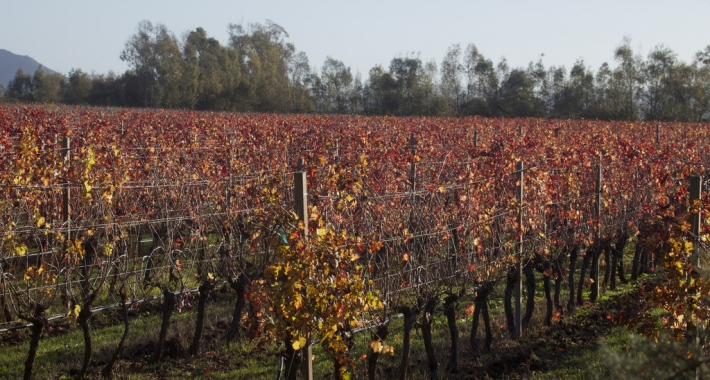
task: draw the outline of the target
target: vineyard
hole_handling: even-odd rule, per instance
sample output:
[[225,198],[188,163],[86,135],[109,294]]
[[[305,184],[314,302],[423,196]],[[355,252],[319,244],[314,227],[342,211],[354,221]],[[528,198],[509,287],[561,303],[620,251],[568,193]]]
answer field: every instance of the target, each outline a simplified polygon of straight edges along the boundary
[[[162,361],[172,318],[187,294],[193,294],[197,311],[189,355],[200,355],[204,321],[212,292],[218,287],[230,288],[234,305],[225,339],[282,343],[281,377],[306,378],[312,373],[310,351],[317,343],[332,361],[336,378],[378,377],[378,360],[383,353],[401,356],[398,378],[407,378],[412,327],[420,329],[431,377],[460,370],[459,337],[456,322],[459,304],[469,299],[473,321],[470,344],[486,353],[492,346],[488,298],[501,287],[507,332],[514,340],[528,334],[537,292],[544,294],[544,326],[573,315],[577,307],[646,273],[662,271],[664,275],[647,300],[668,313],[664,323],[680,340],[697,337],[708,321],[708,283],[701,271],[708,223],[701,223],[710,206],[702,197],[710,163],[710,131],[707,124],[466,118],[415,118],[207,113],[179,111],[1,106],[0,111],[0,211],[0,337],[18,328],[31,330],[24,377],[30,379],[42,336],[55,318],[75,321],[83,332],[84,356],[77,378],[111,375],[130,328],[126,312],[144,302],[162,302],[159,338],[149,360]],[[92,317],[110,307],[125,314],[125,334],[101,367],[92,362]],[[439,366],[432,343],[432,324],[443,317],[450,331],[449,361]],[[360,359],[351,354],[355,334],[371,335],[368,354]],[[403,320],[403,344],[388,345],[388,327],[393,319]]]

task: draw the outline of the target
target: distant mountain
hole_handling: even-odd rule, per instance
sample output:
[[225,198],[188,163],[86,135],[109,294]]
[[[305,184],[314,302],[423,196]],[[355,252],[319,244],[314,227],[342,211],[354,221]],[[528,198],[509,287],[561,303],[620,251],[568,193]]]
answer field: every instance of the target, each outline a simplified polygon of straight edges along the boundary
[[[10,81],[14,78],[17,71],[20,67],[25,72],[33,75],[40,65],[40,63],[28,56],[21,56],[0,48],[0,84],[7,88]],[[51,74],[56,72],[42,65],[43,70]]]

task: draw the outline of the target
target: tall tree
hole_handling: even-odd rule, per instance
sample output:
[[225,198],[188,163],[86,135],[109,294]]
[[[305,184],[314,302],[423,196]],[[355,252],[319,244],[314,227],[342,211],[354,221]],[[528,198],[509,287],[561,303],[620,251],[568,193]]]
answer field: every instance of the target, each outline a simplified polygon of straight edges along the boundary
[[397,85],[396,81],[390,73],[385,70],[382,66],[377,65],[369,70],[369,79],[364,89],[363,99],[365,113],[379,115],[395,115],[399,107],[400,98],[397,90]]
[[677,76],[677,56],[673,51],[661,45],[652,49],[648,56],[647,61],[643,68],[643,72],[645,84],[645,90],[642,95],[641,102],[642,110],[645,119],[662,120],[673,120],[678,118],[682,101],[675,96],[681,88],[682,84]]
[[208,37],[206,31],[200,27],[186,36],[183,48],[184,59],[183,86],[183,104],[187,107],[207,110],[238,111],[250,110],[250,106],[244,104],[243,98],[249,87],[246,78],[242,71],[243,61],[236,50],[221,45],[216,39]]
[[466,91],[466,103],[463,107],[463,113],[473,115],[493,116],[497,114],[497,109],[499,80],[493,63],[490,59],[486,59],[478,50],[475,45],[469,44],[466,49],[465,58],[465,71],[467,80]]
[[[698,52],[692,65],[683,65],[679,70],[680,77],[690,77],[688,92],[688,103],[692,104],[691,110],[687,112],[693,115],[689,118],[694,121],[710,121],[710,44],[704,50]],[[693,76],[683,75],[687,72],[692,72]]]
[[565,86],[561,97],[555,107],[554,113],[559,117],[570,118],[586,118],[590,119],[595,118],[595,89],[594,74],[586,66],[584,60],[578,59],[570,70],[569,79]]
[[323,87],[316,91],[319,95],[316,101],[322,103],[318,108],[327,113],[338,113],[342,114],[349,113],[350,109],[349,105],[353,86],[353,77],[349,67],[346,67],[344,63],[328,56],[325,61],[321,71],[320,83],[318,84]]
[[7,92],[7,97],[11,99],[22,101],[34,101],[33,94],[32,77],[20,68],[16,72],[15,76],[8,85]]
[[450,46],[442,62],[441,69],[441,91],[447,106],[448,113],[452,115],[459,116],[461,112],[461,106],[465,98],[463,90],[462,77],[464,69],[461,63],[461,50],[460,43]]
[[135,86],[133,90],[138,98],[139,106],[175,108],[181,104],[181,90],[183,66],[181,49],[178,41],[174,34],[168,30],[166,26],[162,24],[153,25],[150,21],[141,21],[138,26],[137,31],[126,43],[120,57],[123,61],[127,62],[131,71],[130,75],[136,79],[128,81],[127,85]]
[[66,84],[66,79],[63,74],[55,73],[51,74],[44,70],[41,65],[35,72],[32,78],[32,87],[34,95],[34,100],[41,103],[58,103],[62,101],[62,96],[64,88]]
[[290,103],[289,107],[291,112],[302,113],[313,111],[313,102],[309,88],[311,84],[312,77],[308,57],[304,52],[298,52],[290,62],[290,69],[289,67],[291,87],[290,88]]
[[271,21],[267,20],[266,24],[251,23],[246,29],[240,24],[230,24],[229,28],[230,38],[230,46],[235,49],[245,62],[245,66],[254,95],[254,107],[255,111],[272,112],[288,112],[290,103],[290,90],[291,82],[289,78],[290,63],[294,57],[295,51],[294,45],[285,41],[289,36],[285,29]]
[[71,104],[88,104],[92,86],[92,78],[80,69],[72,69],[69,73],[68,78],[64,92],[64,102]]
[[529,76],[525,70],[515,68],[510,71],[502,80],[499,93],[499,107],[503,115],[513,117],[524,117],[541,116],[537,114],[538,109],[534,92],[535,84],[534,80]]
[[613,71],[605,84],[605,88],[601,89],[606,91],[606,101],[605,108],[608,110],[609,118],[619,120],[635,120],[640,117],[639,100],[641,96],[643,81],[643,63],[641,57],[635,55],[631,46],[631,40],[628,38],[624,38],[619,46],[615,49],[614,56],[619,65]]

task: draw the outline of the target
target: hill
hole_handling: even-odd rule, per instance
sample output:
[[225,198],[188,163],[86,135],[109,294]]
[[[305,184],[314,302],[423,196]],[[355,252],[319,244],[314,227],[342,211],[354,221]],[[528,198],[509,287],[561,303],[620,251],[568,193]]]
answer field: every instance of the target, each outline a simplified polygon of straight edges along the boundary
[[[28,56],[23,56],[15,54],[7,50],[0,49],[0,84],[6,88],[15,75],[17,70],[21,68],[32,76],[41,64],[34,59]],[[43,69],[49,73],[54,73],[56,72],[42,65]]]

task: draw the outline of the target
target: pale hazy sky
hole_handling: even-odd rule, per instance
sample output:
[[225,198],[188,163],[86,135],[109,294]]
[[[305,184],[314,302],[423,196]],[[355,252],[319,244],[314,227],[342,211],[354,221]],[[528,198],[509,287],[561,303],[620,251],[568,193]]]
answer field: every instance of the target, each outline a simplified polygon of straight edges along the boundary
[[612,64],[614,49],[625,35],[631,37],[634,50],[645,57],[653,46],[663,44],[675,51],[680,59],[689,63],[695,53],[710,44],[710,0],[647,1],[599,0],[595,1],[555,0],[533,1],[473,1],[363,0],[346,2],[333,0],[287,1],[192,1],[124,0],[120,1],[38,0],[4,0],[0,7],[0,47],[21,55],[28,55],[52,69],[66,74],[72,68],[80,68],[87,72],[106,73],[111,70],[120,73],[128,68],[118,57],[126,42],[141,20],[164,24],[180,38],[186,32],[202,26],[210,36],[226,44],[228,24],[272,21],[284,27],[298,51],[306,52],[312,67],[320,67],[328,55],[343,62],[366,79],[369,69],[378,63],[387,68],[392,58],[414,52],[424,61],[435,59],[439,65],[450,45],[460,43],[463,49],[469,43],[476,44],[480,52],[497,63],[505,55],[511,67],[526,66],[544,53],[543,64],[570,67],[580,57],[595,71],[605,61]]

